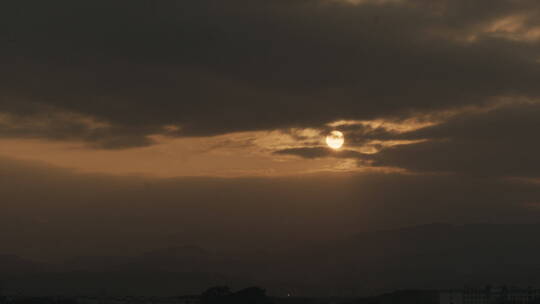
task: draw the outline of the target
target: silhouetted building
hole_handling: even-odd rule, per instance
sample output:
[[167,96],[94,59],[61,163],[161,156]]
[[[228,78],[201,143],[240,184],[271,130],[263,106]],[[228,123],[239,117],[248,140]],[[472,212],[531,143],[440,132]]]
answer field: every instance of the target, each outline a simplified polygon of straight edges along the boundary
[[540,300],[540,289],[526,288],[528,289],[502,286],[504,287],[493,288],[488,286],[484,288],[468,288],[457,290],[444,290],[439,292],[439,303],[442,304],[526,304]]

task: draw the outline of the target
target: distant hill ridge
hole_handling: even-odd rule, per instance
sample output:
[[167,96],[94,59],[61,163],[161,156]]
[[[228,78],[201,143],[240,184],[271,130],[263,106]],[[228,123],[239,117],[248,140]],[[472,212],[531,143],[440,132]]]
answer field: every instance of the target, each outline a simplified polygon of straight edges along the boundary
[[[440,223],[360,233],[349,238],[336,241],[300,246],[294,250],[276,251],[271,249],[255,253],[247,249],[245,253],[228,254],[218,253],[192,246],[174,246],[141,254],[112,257],[81,257],[54,266],[31,261],[14,255],[0,255],[0,272],[6,284],[21,286],[41,292],[99,291],[105,288],[108,292],[125,294],[127,289],[140,294],[196,294],[204,287],[223,284],[233,286],[260,285],[276,291],[295,290],[296,294],[322,296],[341,296],[378,294],[388,291],[402,289],[422,289],[459,288],[466,285],[476,286],[509,284],[519,286],[540,286],[540,243],[537,239],[540,234],[540,224],[482,224],[456,225]],[[152,283],[148,283],[146,278],[152,278]]]

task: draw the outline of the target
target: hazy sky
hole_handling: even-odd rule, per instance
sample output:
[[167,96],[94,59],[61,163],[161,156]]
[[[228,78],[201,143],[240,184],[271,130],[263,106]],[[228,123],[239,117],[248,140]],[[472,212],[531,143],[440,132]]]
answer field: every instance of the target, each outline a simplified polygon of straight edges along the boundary
[[[485,222],[532,222],[540,220],[540,85],[540,2],[534,0],[194,0],[126,1],[20,0],[0,3],[0,220],[7,229],[0,229],[4,250],[33,256],[142,250],[179,242],[245,248],[266,242],[288,246],[295,242],[340,238],[366,230],[442,221],[454,223]],[[345,145],[339,150],[328,149],[323,139],[330,130],[339,130],[345,134]]]

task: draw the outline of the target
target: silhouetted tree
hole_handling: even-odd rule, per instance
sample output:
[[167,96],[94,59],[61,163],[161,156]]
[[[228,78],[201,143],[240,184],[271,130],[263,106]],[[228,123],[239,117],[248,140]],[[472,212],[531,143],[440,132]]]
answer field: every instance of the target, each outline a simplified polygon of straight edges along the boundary
[[208,289],[201,294],[201,304],[270,304],[270,300],[266,293],[264,289],[257,287],[251,287],[243,289],[233,294],[227,286],[217,286]]
[[63,299],[58,299],[56,302],[56,304],[78,304],[78,301],[76,299],[68,298],[61,298]]
[[232,294],[230,288],[226,286],[216,286],[208,289],[201,294],[201,304],[217,304],[226,303],[227,298]]
[[31,297],[27,298],[24,298],[18,299],[11,301],[11,303],[16,304],[55,304],[55,300],[53,298],[39,297]]
[[257,287],[250,287],[239,291],[231,295],[232,300],[233,298],[233,303],[244,304],[267,304],[270,302],[265,290],[261,288]]
[[534,299],[530,302],[528,303],[533,304],[540,304],[540,298],[536,298]]

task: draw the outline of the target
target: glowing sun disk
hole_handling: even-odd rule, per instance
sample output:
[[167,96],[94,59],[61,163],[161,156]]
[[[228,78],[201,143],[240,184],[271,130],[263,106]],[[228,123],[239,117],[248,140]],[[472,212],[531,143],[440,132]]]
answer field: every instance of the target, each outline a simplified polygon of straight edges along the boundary
[[328,135],[326,137],[326,142],[329,147],[333,149],[339,149],[343,146],[344,142],[344,137],[342,132],[338,131],[333,131]]

